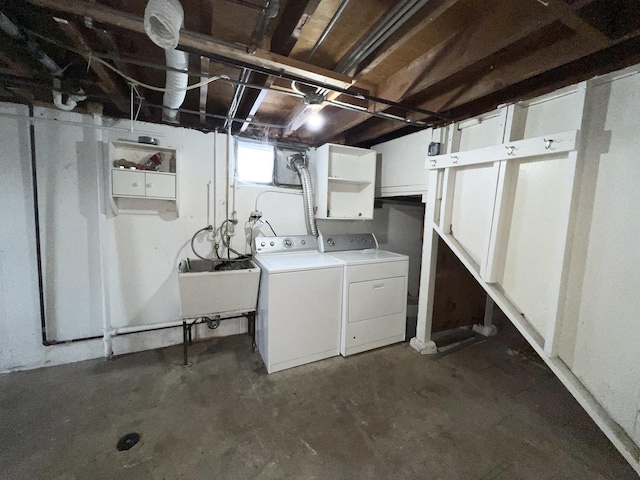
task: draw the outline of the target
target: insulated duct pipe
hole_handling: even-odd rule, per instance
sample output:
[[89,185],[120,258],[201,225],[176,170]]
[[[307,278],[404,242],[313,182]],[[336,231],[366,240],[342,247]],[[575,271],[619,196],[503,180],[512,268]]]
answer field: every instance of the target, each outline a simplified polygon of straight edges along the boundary
[[[179,0],[150,0],[145,8],[144,23],[145,30],[151,41],[165,50],[166,66],[179,70],[186,71],[188,67],[188,53],[176,50],[179,40],[180,29],[184,27],[184,12]],[[184,101],[188,82],[188,74],[167,70],[166,75],[166,90],[163,97],[163,120],[177,124],[178,109]]]
[[292,155],[288,158],[289,166],[298,173],[301,182],[303,195],[305,218],[308,233],[316,237],[318,236],[316,221],[313,204],[313,197],[311,181],[309,172],[304,162],[304,155],[300,153],[297,153]]
[[[184,73],[180,73],[173,71],[166,71],[166,87],[168,91],[165,92],[163,98],[163,120],[170,122],[177,123],[178,112],[177,109],[181,106],[185,99],[186,95],[186,89],[188,82],[188,75]],[[188,66],[188,53],[173,49],[173,50],[167,49],[165,52],[166,62],[167,66],[182,70],[187,70]]]

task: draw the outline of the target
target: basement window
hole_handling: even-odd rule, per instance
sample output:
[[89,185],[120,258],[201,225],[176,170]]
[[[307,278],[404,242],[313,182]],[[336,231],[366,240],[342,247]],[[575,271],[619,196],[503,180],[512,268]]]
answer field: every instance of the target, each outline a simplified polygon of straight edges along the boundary
[[273,184],[274,160],[274,146],[244,141],[238,141],[236,150],[237,154],[236,173],[238,181],[243,182],[252,183]]
[[308,168],[308,152],[306,148],[285,146],[274,146],[247,140],[236,140],[236,181],[247,183],[266,184],[283,187],[300,188],[301,184],[297,173],[288,166],[288,158],[295,153],[302,153],[305,157],[305,164]]

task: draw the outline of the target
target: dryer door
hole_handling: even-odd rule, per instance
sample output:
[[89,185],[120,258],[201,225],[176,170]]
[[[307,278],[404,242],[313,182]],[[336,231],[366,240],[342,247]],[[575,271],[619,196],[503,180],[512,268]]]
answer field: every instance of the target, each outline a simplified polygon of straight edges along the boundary
[[357,282],[349,283],[349,304],[348,323],[354,323],[369,319],[397,314],[404,312],[406,301],[406,276],[397,276],[399,277],[386,278]]

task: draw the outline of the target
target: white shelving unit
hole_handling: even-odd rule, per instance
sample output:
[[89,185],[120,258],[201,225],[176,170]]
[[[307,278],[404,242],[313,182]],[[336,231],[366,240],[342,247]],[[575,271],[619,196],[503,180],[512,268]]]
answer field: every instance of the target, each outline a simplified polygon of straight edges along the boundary
[[[116,214],[125,213],[157,213],[165,211],[172,211],[178,213],[179,186],[177,165],[178,157],[178,151],[173,148],[139,143],[126,140],[114,140],[109,146],[108,160],[110,173],[108,179],[110,196],[113,210]],[[122,159],[139,164],[145,164],[147,160],[155,154],[159,154],[162,160],[157,171],[115,167],[114,163],[118,160]]]
[[316,180],[315,184],[316,216],[322,219],[340,219],[349,220],[360,219],[367,220],[373,218],[376,164],[376,152],[372,150],[333,144],[325,144],[316,151]]

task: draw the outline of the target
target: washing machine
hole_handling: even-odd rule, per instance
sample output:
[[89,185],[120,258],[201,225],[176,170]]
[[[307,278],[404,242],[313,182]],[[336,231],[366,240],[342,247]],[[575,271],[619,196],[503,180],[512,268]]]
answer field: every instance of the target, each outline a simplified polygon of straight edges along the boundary
[[362,234],[321,235],[319,238],[320,250],[329,257],[340,261],[343,266],[343,279],[340,354],[346,356],[404,341],[406,328],[406,314],[408,279],[408,256],[379,249],[374,233]]
[[254,242],[255,250],[254,260],[261,268],[256,325],[256,343],[268,373],[272,373],[338,355],[340,351],[341,307],[343,268],[341,261],[318,252],[318,239],[313,236],[290,236],[286,237],[257,237]]

